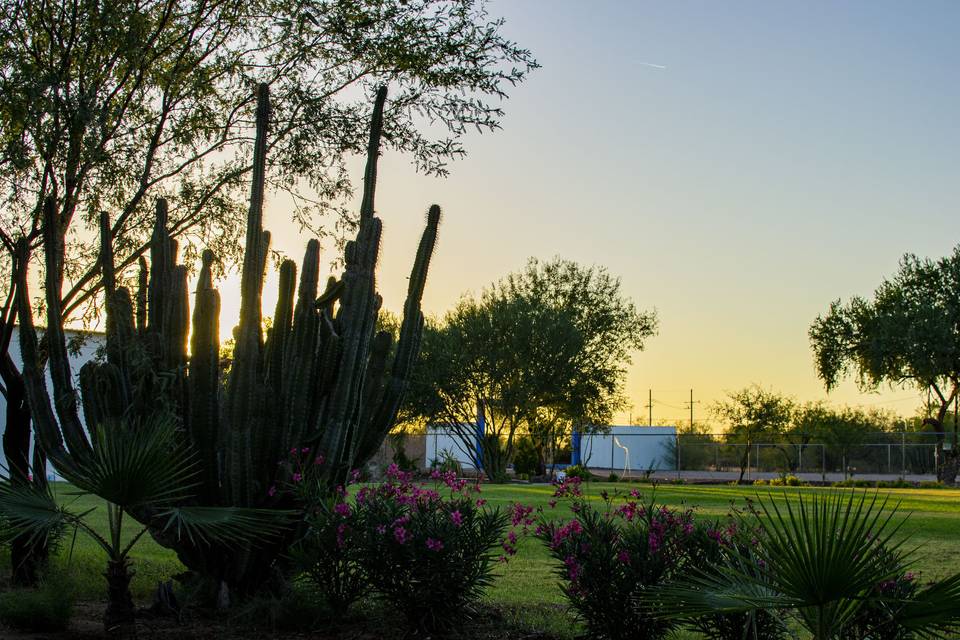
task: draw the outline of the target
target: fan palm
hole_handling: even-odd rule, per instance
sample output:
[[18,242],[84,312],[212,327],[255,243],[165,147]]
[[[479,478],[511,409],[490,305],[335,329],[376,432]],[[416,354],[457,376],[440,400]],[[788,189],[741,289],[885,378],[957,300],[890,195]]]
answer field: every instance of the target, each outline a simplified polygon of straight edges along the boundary
[[901,629],[906,637],[939,638],[960,629],[960,574],[918,590],[909,600],[895,599],[877,586],[904,576],[912,551],[904,551],[905,537],[898,535],[905,519],[896,519],[898,505],[888,505],[889,497],[881,500],[878,495],[832,492],[825,495],[799,495],[796,506],[787,498],[784,506],[758,497],[759,508],[753,511],[755,517],[741,515],[742,524],[756,529],[762,542],[755,551],[761,572],[733,561],[696,572],[685,581],[659,590],[660,614],[673,619],[694,619],[717,612],[752,612],[765,609],[776,609],[791,612],[801,626],[808,630],[814,640],[836,640],[866,606],[880,604],[889,614],[876,625]]
[[[200,471],[196,456],[178,444],[174,436],[175,420],[161,413],[138,424],[123,420],[101,424],[94,432],[91,455],[84,459],[84,463],[60,470],[79,494],[94,494],[106,500],[108,531],[104,536],[88,523],[87,516],[93,511],[75,512],[57,502],[49,486],[15,485],[7,481],[0,482],[0,514],[5,524],[4,536],[26,535],[33,541],[55,540],[66,527],[72,527],[90,537],[106,554],[107,607],[104,616],[105,630],[116,637],[135,636],[134,610],[130,589],[130,553],[137,541],[150,529],[156,535],[176,538],[187,537],[195,544],[248,543],[279,534],[286,526],[284,511],[190,506]],[[122,535],[125,519],[137,522],[138,530],[127,542]]]

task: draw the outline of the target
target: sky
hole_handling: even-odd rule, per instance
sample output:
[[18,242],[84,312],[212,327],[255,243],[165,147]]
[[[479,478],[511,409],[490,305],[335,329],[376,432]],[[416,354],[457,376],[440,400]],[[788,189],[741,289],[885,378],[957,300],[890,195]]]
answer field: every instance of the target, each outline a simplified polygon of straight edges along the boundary
[[[533,51],[542,67],[511,92],[500,132],[466,137],[468,157],[453,164],[448,179],[418,176],[408,158],[389,152],[381,159],[376,206],[384,224],[379,284],[388,309],[399,310],[427,206],[438,202],[445,212],[424,301],[426,312],[440,315],[459,299],[522,267],[529,257],[560,257],[607,267],[639,308],[658,312],[660,330],[630,364],[625,386],[635,406],[617,420],[646,420],[648,391],[652,389],[654,421],[688,421],[686,403],[693,388],[695,419],[707,418],[709,406],[729,392],[754,383],[804,401],[825,399],[833,403],[875,406],[911,415],[921,403],[918,392],[906,388],[865,395],[849,380],[828,395],[816,376],[806,330],[833,300],[871,294],[883,277],[893,275],[904,252],[931,257],[946,255],[960,240],[955,206],[960,196],[960,86],[958,82],[960,2],[649,2],[505,0],[490,2],[490,14],[506,17],[503,34]],[[265,225],[274,232],[274,246],[300,261],[305,240],[290,223],[285,201],[269,200]],[[222,283],[225,328],[236,322],[235,282]],[[267,313],[275,302],[276,274],[270,274],[263,304]],[[359,179],[363,160],[356,158],[354,170]]]

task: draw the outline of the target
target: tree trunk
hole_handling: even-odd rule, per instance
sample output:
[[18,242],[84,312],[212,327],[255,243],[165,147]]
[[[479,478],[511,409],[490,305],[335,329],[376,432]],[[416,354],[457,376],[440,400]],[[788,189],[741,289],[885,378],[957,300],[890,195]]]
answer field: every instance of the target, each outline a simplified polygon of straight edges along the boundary
[[740,468],[740,472],[739,477],[737,483],[742,485],[745,473],[745,472],[749,462],[750,442],[748,441],[745,447],[744,453],[741,459]]
[[[4,353],[0,365],[0,374],[7,392],[6,423],[3,435],[3,451],[7,461],[11,483],[20,486],[24,486],[31,482],[29,466],[31,423],[31,417],[22,376],[13,363],[8,353]],[[11,557],[12,583],[18,586],[32,587],[37,585],[39,572],[45,565],[48,555],[48,546],[42,541],[31,543],[28,536],[21,535],[13,539],[10,547]],[[37,470],[41,475],[46,470]]]
[[129,569],[129,560],[125,559],[119,561],[109,560],[105,576],[108,586],[108,602],[104,617],[104,627],[107,634],[114,638],[136,638],[135,610],[129,586],[133,574]]
[[938,469],[938,480],[943,483],[951,486],[956,484],[957,475],[960,470],[960,454],[955,447],[948,450],[941,450],[941,462]]

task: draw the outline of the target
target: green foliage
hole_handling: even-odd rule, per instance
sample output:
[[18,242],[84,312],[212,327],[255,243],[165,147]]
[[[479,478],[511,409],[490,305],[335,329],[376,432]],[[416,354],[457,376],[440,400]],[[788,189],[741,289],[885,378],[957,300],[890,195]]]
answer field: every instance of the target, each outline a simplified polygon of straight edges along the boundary
[[[301,582],[307,586],[314,601],[328,614],[342,615],[369,589],[368,582],[361,566],[361,554],[370,551],[362,546],[355,511],[346,503],[342,494],[321,494],[309,497],[310,509],[306,522],[307,528],[304,535],[291,550],[291,557],[296,571],[301,574]],[[323,490],[322,485],[314,485],[318,492]]]
[[578,478],[585,482],[593,480],[593,476],[587,467],[580,465],[572,465],[567,467],[564,471],[567,478]]
[[537,451],[531,438],[526,436],[522,436],[517,439],[516,450],[513,460],[514,471],[519,475],[523,474],[528,475],[537,475],[538,471],[538,462]]
[[695,528],[692,511],[674,511],[651,501],[628,500],[616,509],[611,498],[607,500],[606,511],[596,509],[588,502],[579,500],[579,483],[564,482],[557,490],[556,497],[575,496],[574,518],[565,522],[542,516],[536,531],[537,537],[546,545],[557,565],[556,573],[561,580],[564,596],[585,625],[590,636],[619,640],[653,640],[663,638],[677,626],[676,622],[656,617],[648,595],[653,588],[677,580],[699,556],[697,547],[709,541]]
[[501,476],[515,452],[517,433],[528,433],[537,451],[538,473],[575,425],[585,429],[607,423],[615,411],[624,406],[623,381],[630,357],[656,330],[656,315],[641,312],[622,294],[619,280],[600,267],[585,267],[558,258],[546,264],[531,260],[525,269],[491,285],[476,297],[466,297],[440,322],[429,324],[424,333],[422,356],[413,376],[406,412],[456,432],[466,445],[471,447],[478,411],[484,419],[487,438],[480,463],[489,477]]
[[742,481],[750,458],[752,443],[759,441],[770,441],[782,434],[790,423],[794,410],[794,402],[789,399],[755,385],[729,394],[726,400],[716,402],[712,408],[714,414],[728,424],[727,441],[740,444],[740,476],[738,481]]
[[765,571],[746,570],[741,564],[731,561],[707,571],[702,569],[693,573],[685,583],[663,588],[658,596],[666,617],[693,619],[714,612],[752,612],[768,609],[786,609],[816,640],[832,640],[841,636],[866,616],[874,616],[864,609],[875,605],[896,612],[891,618],[901,629],[931,637],[956,630],[960,620],[960,574],[912,593],[907,602],[892,598],[882,585],[906,575],[904,540],[897,535],[904,521],[895,521],[896,507],[888,508],[886,500],[855,493],[839,492],[831,494],[799,495],[796,506],[790,499],[784,504],[772,499],[758,501],[757,517],[741,515],[744,526],[758,531],[761,542],[756,551]]
[[[127,288],[117,286],[109,219],[101,215],[101,264],[107,303],[106,361],[87,363],[80,371],[80,392],[91,437],[87,436],[74,403],[56,402],[56,417],[39,373],[36,340],[25,278],[21,277],[18,296],[30,397],[40,441],[56,467],[70,482],[117,505],[117,528],[124,512],[147,527],[161,543],[174,547],[187,567],[246,596],[270,582],[297,527],[286,517],[301,504],[275,498],[271,488],[294,475],[286,453],[289,449],[325,459],[324,482],[333,487],[374,454],[393,424],[415,358],[423,321],[420,304],[440,218],[439,206],[432,206],[409,280],[408,295],[395,349],[389,332],[374,332],[380,301],[374,282],[382,222],[374,214],[374,189],[387,89],[379,90],[370,127],[367,170],[357,238],[346,246],[344,275],[319,296],[319,244],[315,239],[308,244],[295,302],[296,265],[287,259],[280,267],[280,297],[265,340],[262,331],[261,295],[270,234],[262,229],[268,127],[271,110],[266,85],[258,87],[256,144],[241,287],[240,317],[227,385],[221,386],[219,334],[219,295],[212,285],[213,252],[204,252],[190,331],[186,267],[177,263],[176,242],[169,233],[166,201],[159,202],[152,241],[149,279],[142,263],[136,315]],[[51,204],[46,209],[47,306],[50,317],[59,319],[61,238]],[[63,343],[62,326],[54,321],[47,333],[56,398],[75,396]],[[104,546],[115,563],[127,562],[113,542]]]
[[360,549],[357,557],[372,587],[399,610],[413,627],[423,630],[449,628],[471,614],[481,595],[492,583],[496,551],[510,522],[506,513],[479,505],[466,484],[449,474],[444,479],[451,492],[449,497],[442,497],[435,491],[412,485],[410,474],[392,470],[387,483],[357,494],[354,519],[349,526],[355,531]]
[[[950,255],[935,261],[908,254],[901,259],[899,271],[891,278],[884,280],[876,290],[872,300],[854,296],[845,306],[838,300],[832,303],[827,314],[816,319],[808,330],[818,374],[828,389],[835,387],[847,374],[854,373],[862,389],[875,389],[882,384],[914,386],[931,394],[936,402],[936,411],[924,420],[937,431],[944,431],[946,414],[960,391],[960,305],[956,292],[960,287],[960,245]],[[941,465],[938,469],[938,479],[954,482],[960,462],[957,452],[957,425],[952,425],[953,450],[942,450],[943,436],[939,437]]]
[[39,633],[60,632],[66,629],[73,612],[74,596],[72,586],[61,578],[55,580],[48,577],[42,580],[36,589],[14,589],[0,593],[0,623],[19,630]]

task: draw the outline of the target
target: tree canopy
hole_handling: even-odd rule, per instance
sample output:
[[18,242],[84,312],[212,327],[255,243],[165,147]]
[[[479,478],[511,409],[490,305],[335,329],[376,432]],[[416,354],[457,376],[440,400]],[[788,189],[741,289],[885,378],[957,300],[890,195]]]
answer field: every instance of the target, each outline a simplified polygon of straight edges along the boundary
[[296,0],[119,0],[115,2],[21,0],[6,4],[0,22],[0,169],[0,239],[8,255],[2,267],[9,272],[16,238],[26,236],[35,251],[40,245],[41,206],[46,196],[56,196],[60,223],[68,231],[64,312],[76,312],[97,288],[96,247],[80,229],[94,229],[101,210],[112,214],[114,250],[120,271],[137,260],[147,244],[154,200],[162,195],[169,202],[172,233],[196,242],[181,243],[189,262],[195,247],[206,246],[228,262],[239,257],[244,202],[243,179],[250,170],[254,86],[266,82],[273,97],[273,127],[268,155],[268,190],[289,192],[295,200],[295,219],[318,235],[330,229],[317,214],[332,210],[345,214],[342,206],[351,189],[346,160],[363,149],[373,87],[389,83],[392,99],[385,113],[384,146],[411,155],[420,171],[444,175],[450,160],[464,154],[461,136],[469,128],[495,130],[503,113],[499,101],[537,65],[530,52],[502,36],[503,21],[489,16],[482,0]]
[[639,350],[656,330],[656,314],[641,312],[621,293],[620,282],[601,267],[586,267],[557,258],[545,264],[531,259],[526,268],[490,286],[478,298],[466,297],[440,322],[435,322],[425,332],[420,361],[408,396],[407,413],[458,431],[466,441],[475,437],[473,426],[480,410],[485,420],[487,437],[481,462],[490,476],[503,472],[512,455],[516,431],[527,430],[539,448],[542,466],[544,450],[573,428],[607,424],[615,412],[626,405],[622,382],[633,351]]
[[[942,431],[947,412],[960,391],[960,245],[950,255],[936,260],[922,259],[908,253],[902,258],[898,272],[891,278],[884,280],[876,290],[872,300],[854,296],[846,305],[838,300],[831,304],[828,313],[815,319],[809,332],[818,374],[829,390],[847,375],[854,373],[860,388],[873,390],[884,384],[895,386],[911,386],[931,393],[938,400],[935,415],[928,416],[927,421],[935,430]],[[950,480],[956,474],[956,427],[954,427],[952,452],[946,456],[951,462]]]

